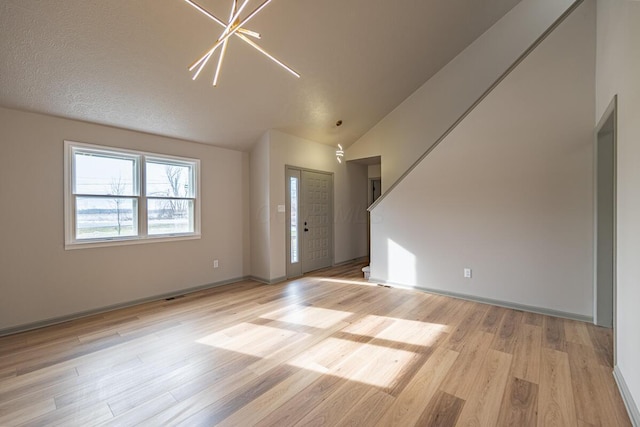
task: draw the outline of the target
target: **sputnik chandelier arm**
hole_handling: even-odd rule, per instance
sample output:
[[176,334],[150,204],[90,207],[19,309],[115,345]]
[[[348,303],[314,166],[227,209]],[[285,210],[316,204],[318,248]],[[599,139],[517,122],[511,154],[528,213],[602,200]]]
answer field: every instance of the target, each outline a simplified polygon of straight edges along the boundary
[[245,28],[243,26],[273,0],[266,0],[246,17],[240,21],[239,16],[250,0],[246,0],[238,7],[238,0],[232,0],[232,7],[229,22],[226,23],[214,15],[192,0],[183,0],[203,14],[224,28],[223,32],[211,48],[196,61],[188,67],[190,72],[197,68],[192,80],[195,80],[198,76],[216,50],[222,46],[218,60],[212,85],[217,86],[221,68],[228,45],[229,38],[234,35],[295,76],[299,78],[300,74],[270,54],[256,43],[247,37],[261,38],[260,34]]
[[[217,84],[221,68],[228,44],[228,38],[223,42],[220,55],[218,61],[213,81],[213,87],[217,86]],[[229,25],[225,29],[223,34],[227,34],[232,25],[232,23],[236,21],[240,12],[248,2],[248,0],[245,1],[241,7],[241,8],[236,11],[237,4],[237,0],[234,0],[232,6],[231,14],[229,20]]]
[[[216,16],[208,11],[198,4],[191,0],[185,0],[187,3],[206,16],[223,27],[227,27],[227,24]],[[255,38],[260,39],[261,35],[258,33],[241,27],[238,31],[239,32]],[[234,8],[236,3],[234,0]]]
[[[234,34],[241,26],[233,24],[239,19],[239,15],[248,3],[250,0],[245,0],[237,11],[235,11],[237,4],[237,0],[232,0],[232,10],[229,23],[225,28],[225,29],[214,46],[198,60],[189,67],[189,71],[193,71],[196,66],[200,65],[193,78],[195,80],[198,76],[212,55],[219,46],[227,43],[228,37]],[[214,77],[214,87],[217,83],[217,77]],[[223,59],[224,52],[221,52],[220,59]],[[233,28],[233,33],[229,32]],[[218,71],[221,61],[219,61]],[[273,0],[266,0],[269,1]]]

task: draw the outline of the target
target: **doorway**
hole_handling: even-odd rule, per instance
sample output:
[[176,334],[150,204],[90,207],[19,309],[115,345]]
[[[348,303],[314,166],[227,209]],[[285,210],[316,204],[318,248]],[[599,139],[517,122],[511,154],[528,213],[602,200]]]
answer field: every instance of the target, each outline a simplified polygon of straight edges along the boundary
[[286,192],[285,209],[286,221],[287,277],[291,278],[300,276],[308,272],[331,266],[333,262],[333,174],[288,166],[285,169]]
[[381,178],[370,178],[369,181],[369,195],[368,199],[369,201],[368,205],[370,206],[380,197],[381,193]]
[[614,329],[615,335],[616,275],[615,270],[616,220],[616,98],[614,98],[596,128],[595,149],[595,218],[594,303],[594,323],[600,326]]
[[[370,177],[368,181],[368,208],[381,196],[381,178],[379,177],[372,178]],[[371,259],[371,213],[367,210],[367,255],[368,259]]]

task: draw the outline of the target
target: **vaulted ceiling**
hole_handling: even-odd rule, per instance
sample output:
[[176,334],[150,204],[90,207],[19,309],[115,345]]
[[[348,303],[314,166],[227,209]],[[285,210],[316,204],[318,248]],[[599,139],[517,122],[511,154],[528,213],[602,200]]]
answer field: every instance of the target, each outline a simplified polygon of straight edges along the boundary
[[[218,87],[211,86],[216,60],[212,60],[195,82],[186,68],[211,46],[223,29],[181,0],[1,0],[0,5],[0,106],[9,107],[120,127],[247,151],[265,130],[273,128],[326,144],[350,145],[520,1],[516,0],[274,0],[245,26],[262,34],[258,44],[302,74],[298,80],[237,38],[231,37]],[[232,0],[195,0],[217,16],[228,18]],[[261,1],[251,0],[245,10],[252,11]],[[339,128],[334,125],[339,118],[345,123]]]

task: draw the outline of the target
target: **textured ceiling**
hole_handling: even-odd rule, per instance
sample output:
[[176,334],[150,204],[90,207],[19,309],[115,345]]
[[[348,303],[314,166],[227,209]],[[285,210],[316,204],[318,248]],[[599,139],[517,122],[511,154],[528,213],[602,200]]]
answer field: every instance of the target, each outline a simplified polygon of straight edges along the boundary
[[[303,75],[298,80],[236,38],[231,39],[218,88],[210,86],[216,61],[212,61],[195,82],[186,68],[213,44],[221,29],[182,0],[0,0],[0,102],[2,106],[99,123],[247,151],[265,130],[272,128],[323,143],[350,145],[515,5],[520,0],[274,0],[245,27],[263,33],[259,44]],[[201,4],[220,17],[228,17],[231,0],[199,0]],[[262,2],[252,0],[247,8],[248,12]],[[345,123],[339,128],[334,125],[339,118]]]

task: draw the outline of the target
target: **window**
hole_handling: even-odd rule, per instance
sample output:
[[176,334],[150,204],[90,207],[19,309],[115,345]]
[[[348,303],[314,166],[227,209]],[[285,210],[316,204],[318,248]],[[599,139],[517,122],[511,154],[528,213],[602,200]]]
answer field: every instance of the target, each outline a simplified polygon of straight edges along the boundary
[[65,141],[65,244],[66,248],[155,241],[162,239],[198,238],[200,234],[199,225],[199,160],[182,158]]
[[290,180],[290,238],[291,236],[290,245],[290,262],[293,264],[298,262],[298,246],[299,248],[298,239],[298,178],[291,175]]

